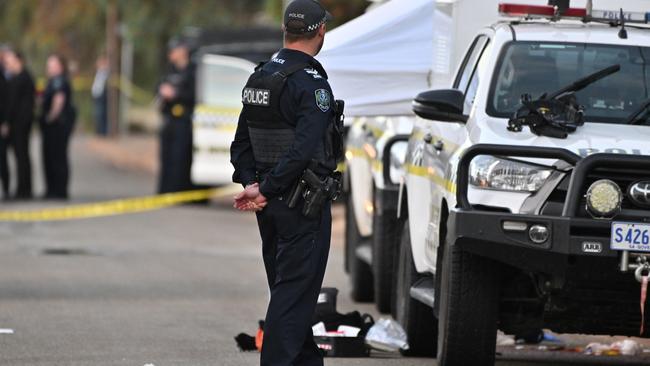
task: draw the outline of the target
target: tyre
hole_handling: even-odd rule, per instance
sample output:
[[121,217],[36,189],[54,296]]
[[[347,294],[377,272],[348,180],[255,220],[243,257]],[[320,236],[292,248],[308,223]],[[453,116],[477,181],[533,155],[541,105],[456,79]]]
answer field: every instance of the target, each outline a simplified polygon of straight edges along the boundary
[[[387,313],[391,312],[393,303],[395,298],[394,286],[395,282],[394,278],[397,258],[399,254],[399,241],[400,223],[398,222],[396,210],[385,210],[382,212],[375,211],[373,219],[373,238],[372,249],[373,253],[372,274],[373,272],[375,303],[378,310],[383,313]],[[375,204],[375,207],[380,207],[380,205]]]
[[456,246],[446,245],[444,250],[443,267],[441,282],[438,351],[438,361],[440,366],[472,365],[477,366],[493,366],[495,361],[496,335],[497,330],[499,297],[500,267],[496,262],[465,252]]
[[346,200],[344,203],[345,220],[344,243],[344,266],[345,272],[349,274],[351,271],[351,260],[355,255],[354,249],[355,247],[355,243],[361,240],[356,229],[356,223],[351,221],[355,219],[352,210],[350,206],[350,200]]
[[356,253],[357,246],[363,241],[363,237],[359,233],[354,215],[352,199],[349,199],[346,203],[345,209],[346,215],[346,219],[345,240],[346,238],[345,249],[346,261],[351,281],[351,296],[354,301],[361,302],[371,302],[373,299],[373,284],[371,268],[368,264],[359,259]]
[[401,352],[406,356],[432,357],[436,355],[438,325],[431,308],[410,296],[410,289],[421,277],[417,272],[413,261],[408,220],[407,219],[403,226],[399,248],[399,255],[397,267],[395,310],[397,322],[401,324],[407,335],[409,346],[409,350]]

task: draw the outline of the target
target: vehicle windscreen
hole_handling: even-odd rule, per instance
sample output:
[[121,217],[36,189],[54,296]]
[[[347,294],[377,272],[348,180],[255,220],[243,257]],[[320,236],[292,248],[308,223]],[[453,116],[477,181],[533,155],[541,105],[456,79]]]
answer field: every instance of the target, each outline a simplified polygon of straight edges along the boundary
[[534,99],[545,93],[551,93],[577,80],[606,67],[617,64],[621,66],[620,71],[592,84],[576,94],[579,103],[585,107],[585,120],[589,122],[612,123],[625,123],[629,115],[637,110],[649,96],[650,72],[648,65],[650,58],[650,48],[634,46],[616,46],[610,45],[531,42],[513,42],[506,46],[497,69],[496,78],[493,82],[487,109],[488,114],[495,117],[508,118],[521,106],[520,102],[522,94],[528,94]]
[[199,78],[199,92],[198,98],[200,103],[227,108],[236,108],[241,107],[241,92],[248,79],[252,70],[225,63],[210,62],[201,64],[201,74]]

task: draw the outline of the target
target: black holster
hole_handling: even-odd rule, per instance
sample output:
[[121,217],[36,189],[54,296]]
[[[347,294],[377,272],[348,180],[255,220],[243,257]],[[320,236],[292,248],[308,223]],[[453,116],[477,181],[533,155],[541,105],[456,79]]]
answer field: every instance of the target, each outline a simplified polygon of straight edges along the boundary
[[318,218],[323,208],[328,201],[337,199],[340,194],[341,186],[341,176],[340,172],[334,172],[333,174],[322,179],[310,169],[307,169],[299,180],[295,187],[292,191],[287,202],[288,208],[293,208],[297,206],[300,198],[304,198],[304,205],[301,213],[308,218]]

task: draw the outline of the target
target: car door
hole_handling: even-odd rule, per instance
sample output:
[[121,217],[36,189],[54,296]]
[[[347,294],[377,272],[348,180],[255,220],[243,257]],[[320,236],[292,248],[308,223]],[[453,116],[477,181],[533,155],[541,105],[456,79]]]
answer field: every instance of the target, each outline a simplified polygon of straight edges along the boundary
[[[430,212],[429,219],[426,225],[425,243],[426,247],[425,252],[426,265],[435,272],[438,248],[440,243],[440,230],[443,198],[447,195],[455,193],[455,187],[452,176],[454,172],[450,171],[450,160],[465,140],[467,136],[466,125],[458,123],[428,121],[428,133],[423,136],[423,164],[428,167],[429,186],[431,191],[430,196]],[[469,115],[474,102],[480,79],[478,69],[480,62],[488,57],[491,39],[489,34],[479,34],[472,43],[458,71],[452,88],[462,90],[465,96],[463,115]]]

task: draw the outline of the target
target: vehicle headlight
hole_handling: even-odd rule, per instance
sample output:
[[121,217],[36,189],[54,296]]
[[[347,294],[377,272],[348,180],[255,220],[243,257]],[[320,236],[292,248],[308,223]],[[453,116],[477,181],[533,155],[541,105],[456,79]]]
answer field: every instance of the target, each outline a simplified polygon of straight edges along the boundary
[[594,216],[600,218],[608,218],[613,216],[620,210],[623,197],[622,191],[616,183],[610,180],[603,179],[595,182],[588,189],[586,197],[588,211]]
[[552,173],[552,169],[524,163],[513,161],[492,156],[483,155],[475,158],[470,165],[470,184],[478,188],[508,191],[535,192],[539,190]]

